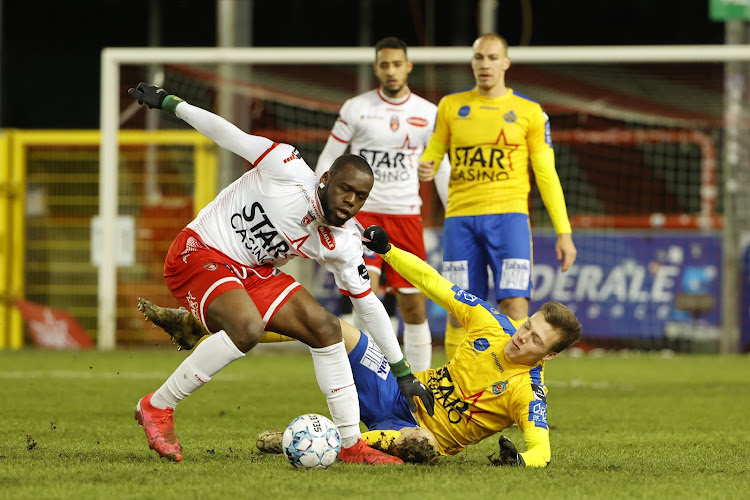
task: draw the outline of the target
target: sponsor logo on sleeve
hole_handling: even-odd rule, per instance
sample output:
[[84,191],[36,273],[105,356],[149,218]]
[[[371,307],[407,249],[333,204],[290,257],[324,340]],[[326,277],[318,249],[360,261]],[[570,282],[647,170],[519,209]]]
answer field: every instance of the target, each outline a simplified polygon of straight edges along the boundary
[[535,398],[535,399],[540,400],[546,403],[546,393],[544,387],[540,385],[536,384],[531,384],[533,394]]
[[370,281],[369,273],[368,272],[366,267],[364,263],[359,265],[358,270],[359,275],[362,283],[364,284]]
[[301,159],[301,155],[297,149],[294,149],[291,155],[283,160],[283,163],[287,163],[295,159]]
[[529,403],[529,415],[528,420],[534,423],[535,426],[547,429],[548,428],[547,421],[547,405],[545,401],[534,400]]
[[323,245],[330,250],[335,250],[335,241],[334,236],[332,232],[327,226],[321,226],[318,228],[318,232],[320,240]]
[[543,115],[545,119],[545,143],[551,147],[553,147],[552,141],[551,138],[551,131],[548,114],[544,113],[543,114]]
[[480,303],[480,299],[474,295],[461,289],[455,290],[455,286],[453,291],[456,291],[454,298],[458,301],[471,306],[475,306]]

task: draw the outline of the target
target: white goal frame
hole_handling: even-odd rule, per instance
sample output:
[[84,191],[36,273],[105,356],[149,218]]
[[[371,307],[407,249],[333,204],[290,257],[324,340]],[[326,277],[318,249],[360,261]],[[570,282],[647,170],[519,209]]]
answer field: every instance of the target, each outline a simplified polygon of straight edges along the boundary
[[[179,63],[304,64],[372,64],[374,50],[370,47],[299,47],[295,48],[105,48],[101,54],[100,125],[101,133],[100,156],[99,214],[102,221],[100,259],[98,274],[98,326],[97,347],[103,350],[113,350],[116,344],[116,250],[119,246],[116,224],[118,213],[118,138],[120,107],[120,65],[149,65]],[[560,47],[511,47],[509,54],[514,63],[554,64],[559,63],[653,63],[750,62],[750,45],[663,45],[659,46],[582,46]],[[409,47],[409,59],[418,64],[469,64],[472,53],[471,47]],[[732,308],[725,299],[722,311],[722,344],[724,352],[735,350],[739,337],[739,320],[737,304]],[[723,297],[739,297],[737,275],[740,269],[736,250],[728,256],[725,248],[723,281],[735,281],[724,286]],[[730,222],[724,219],[725,246],[737,238],[727,231],[735,231]],[[732,103],[727,103],[725,109],[730,110]]]

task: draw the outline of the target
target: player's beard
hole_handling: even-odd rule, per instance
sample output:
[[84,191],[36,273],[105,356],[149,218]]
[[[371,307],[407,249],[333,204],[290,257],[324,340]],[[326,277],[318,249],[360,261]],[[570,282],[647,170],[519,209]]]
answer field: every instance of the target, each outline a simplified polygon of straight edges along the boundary
[[404,88],[406,84],[402,83],[396,88],[392,90],[387,86],[383,85],[382,88],[383,92],[385,93],[387,97],[391,98],[395,98]]
[[348,219],[343,220],[336,215],[329,202],[327,196],[329,187],[327,184],[326,187],[318,190],[318,195],[325,220],[325,224],[332,226],[342,226]]

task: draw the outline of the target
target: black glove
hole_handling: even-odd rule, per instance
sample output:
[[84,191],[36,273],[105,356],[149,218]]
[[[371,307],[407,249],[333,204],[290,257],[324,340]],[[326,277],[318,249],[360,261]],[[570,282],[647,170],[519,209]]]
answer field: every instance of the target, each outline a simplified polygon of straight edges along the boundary
[[488,456],[488,458],[491,464],[497,466],[525,466],[525,462],[522,456],[518,453],[516,448],[510,439],[502,435],[499,439],[499,453],[494,453]]
[[429,416],[434,416],[434,395],[430,390],[415,377],[413,373],[409,374],[397,377],[397,382],[400,390],[406,399],[409,410],[415,414],[417,410],[417,406],[414,397],[420,398]]
[[138,100],[139,104],[145,104],[152,109],[161,109],[164,100],[168,94],[165,90],[155,85],[149,85],[141,81],[135,89],[131,88],[128,90],[128,94],[133,98]]
[[362,241],[367,248],[379,254],[387,253],[391,246],[389,243],[389,237],[385,230],[382,227],[375,225],[367,227],[362,236]]

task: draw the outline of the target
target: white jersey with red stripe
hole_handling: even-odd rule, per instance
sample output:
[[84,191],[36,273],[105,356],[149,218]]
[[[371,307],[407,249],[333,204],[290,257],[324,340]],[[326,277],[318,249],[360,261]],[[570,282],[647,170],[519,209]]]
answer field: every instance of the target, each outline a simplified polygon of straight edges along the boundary
[[318,179],[293,146],[273,142],[265,138],[248,135],[246,140],[257,149],[252,168],[226,188],[198,214],[188,227],[198,233],[204,242],[238,262],[251,267],[268,264],[280,267],[296,256],[313,259],[334,274],[338,287],[354,296],[370,292],[370,285],[362,257],[362,244],[355,220],[351,219],[341,227],[329,226],[321,222],[323,212],[317,192]]
[[351,296],[354,308],[364,320],[368,330],[392,364],[404,358],[384,306],[372,292],[363,257],[363,249],[356,221],[352,219],[340,227],[323,224],[323,211],[317,192],[319,180],[293,146],[277,144],[266,138],[247,134],[218,115],[181,101],[175,108],[175,115],[222,147],[246,159],[253,165],[252,169],[222,191],[188,226],[200,236],[204,243],[240,263],[250,266],[265,264],[280,266],[297,256],[313,259],[333,274],[337,285],[343,293]]
[[343,106],[316,167],[316,174],[320,175],[329,169],[334,160],[350,147],[350,152],[362,156],[371,165],[375,180],[374,186],[362,210],[369,212],[404,215],[421,213],[422,200],[419,195],[418,165],[420,156],[429,140],[434,127],[437,110],[437,106],[410,91],[402,98],[390,99],[378,88],[347,100]]

